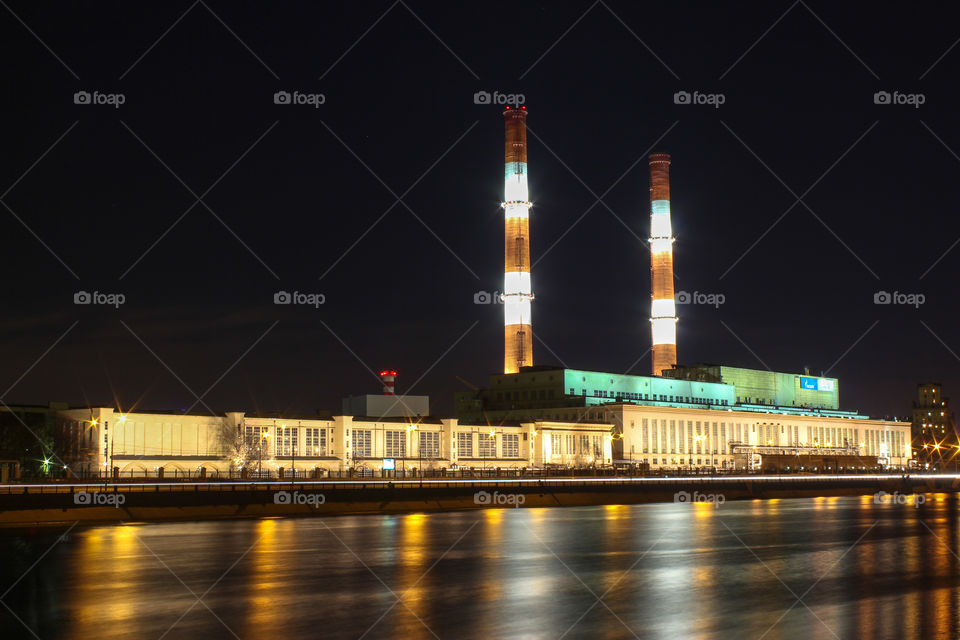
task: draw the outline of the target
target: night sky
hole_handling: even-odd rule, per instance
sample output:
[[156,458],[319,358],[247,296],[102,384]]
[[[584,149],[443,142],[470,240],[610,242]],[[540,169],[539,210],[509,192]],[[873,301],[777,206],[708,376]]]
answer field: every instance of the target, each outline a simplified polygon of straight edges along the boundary
[[[0,321],[0,399],[9,404],[61,401],[154,409],[338,412],[342,395],[379,392],[375,371],[396,368],[398,391],[431,395],[435,414],[450,414],[459,376],[480,387],[502,367],[502,307],[474,304],[474,293],[501,289],[503,261],[503,122],[500,105],[474,103],[475,92],[522,93],[528,109],[536,363],[644,374],[649,372],[649,204],[648,153],[670,152],[677,291],[723,294],[723,306],[680,305],[679,360],[800,372],[804,366],[840,379],[841,406],[878,416],[907,415],[919,381],[943,381],[946,395],[960,395],[958,302],[954,286],[960,258],[960,122],[957,118],[960,28],[948,2],[879,9],[876,3],[543,3],[273,3],[221,2],[41,4],[10,0],[0,11],[4,117],[0,177],[4,299]],[[77,291],[124,294],[121,307],[73,304]],[[280,290],[326,296],[322,307],[273,304]],[[324,94],[324,105],[273,103],[277,91]],[[924,295],[922,305],[873,303],[877,291]],[[674,103],[677,91],[722,96],[723,105]],[[124,104],[74,104],[79,92],[123,95]],[[924,104],[875,104],[879,90],[897,99]]]

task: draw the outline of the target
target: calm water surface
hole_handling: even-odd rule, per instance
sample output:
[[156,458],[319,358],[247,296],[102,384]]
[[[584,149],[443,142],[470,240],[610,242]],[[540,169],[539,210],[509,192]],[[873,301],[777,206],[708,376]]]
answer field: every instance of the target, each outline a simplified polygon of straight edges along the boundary
[[125,525],[71,530],[62,540],[52,533],[0,534],[1,588],[0,638],[124,638],[597,638],[956,638],[960,632],[960,558],[960,503],[956,496],[928,495],[924,505],[875,504],[870,497],[731,502],[720,505],[663,504],[542,509],[513,509],[431,514]]

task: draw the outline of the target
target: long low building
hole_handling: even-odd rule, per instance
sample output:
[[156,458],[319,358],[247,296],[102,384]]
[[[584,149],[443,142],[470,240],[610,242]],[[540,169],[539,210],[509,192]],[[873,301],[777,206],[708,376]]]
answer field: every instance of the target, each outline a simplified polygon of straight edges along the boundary
[[583,408],[569,420],[536,419],[515,424],[483,425],[460,424],[457,419],[363,418],[348,416],[322,418],[246,416],[242,411],[211,415],[135,411],[124,413],[108,407],[56,410],[56,418],[61,436],[58,454],[76,474],[98,474],[110,468],[124,476],[163,474],[177,476],[238,474],[244,470],[274,476],[295,469],[298,476],[377,475],[393,470],[400,476],[441,469],[486,468],[515,469],[553,466],[577,468],[625,463],[657,469],[734,468],[770,456],[796,455],[798,468],[804,457],[861,458],[860,467],[907,469],[911,455],[909,423],[815,415],[749,411],[727,408],[705,409],[647,405],[621,402]]
[[514,424],[482,425],[460,424],[457,419],[415,418],[363,418],[337,415],[327,419],[295,417],[261,418],[234,412],[216,415],[132,411],[125,413],[106,407],[56,410],[60,445],[57,454],[75,474],[90,475],[111,469],[123,476],[133,475],[210,476],[248,472],[290,475],[291,468],[304,477],[351,474],[366,476],[393,470],[400,476],[442,469],[538,468],[548,465],[604,466],[612,464],[613,427],[612,423],[535,421]]
[[859,456],[863,467],[881,466],[898,469],[907,469],[911,456],[910,423],[862,418],[769,411],[764,413],[733,408],[701,409],[639,405],[630,403],[617,403],[585,409],[586,420],[610,422],[623,436],[615,440],[614,459],[647,464],[652,468],[692,468],[700,467],[733,468],[737,454],[752,451],[758,456],[791,454],[799,456],[797,465],[803,466],[802,456]]

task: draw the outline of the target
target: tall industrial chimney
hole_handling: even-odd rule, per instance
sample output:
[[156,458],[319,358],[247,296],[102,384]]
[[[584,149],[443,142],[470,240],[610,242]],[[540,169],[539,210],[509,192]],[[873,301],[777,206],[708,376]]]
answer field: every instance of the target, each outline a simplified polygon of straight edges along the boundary
[[522,366],[533,366],[531,308],[532,294],[530,272],[529,211],[531,205],[528,194],[526,123],[527,112],[525,105],[515,110],[508,105],[503,113],[505,120],[505,196],[503,206],[505,213],[505,274],[503,290],[503,301],[505,325],[504,364],[504,373],[517,373]]
[[657,153],[650,156],[651,194],[650,250],[651,256],[651,289],[652,373],[659,376],[677,363],[676,336],[676,326],[677,320],[674,293],[673,262],[672,246],[673,242],[670,206],[670,186],[669,179],[670,155]]

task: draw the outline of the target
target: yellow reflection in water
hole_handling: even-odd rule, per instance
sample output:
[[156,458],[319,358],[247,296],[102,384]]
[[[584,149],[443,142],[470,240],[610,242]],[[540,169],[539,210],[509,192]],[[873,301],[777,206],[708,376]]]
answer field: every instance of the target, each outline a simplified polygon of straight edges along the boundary
[[429,598],[425,597],[430,593],[427,586],[430,580],[428,559],[426,555],[425,533],[430,515],[422,513],[413,513],[399,517],[400,527],[400,566],[399,579],[396,592],[403,602],[393,609],[392,615],[398,615],[402,621],[391,625],[403,629],[403,637],[426,637],[428,631],[418,619],[424,619],[428,614]]
[[282,607],[276,605],[276,595],[281,585],[277,558],[278,528],[282,524],[275,519],[259,519],[253,528],[251,542],[254,546],[248,555],[251,571],[246,588],[246,605],[242,608],[246,613],[244,632],[239,635],[243,637],[269,637],[283,621],[281,614]]
[[69,563],[72,574],[69,579],[76,586],[69,590],[68,608],[74,612],[72,632],[81,637],[95,637],[102,634],[105,628],[122,628],[129,631],[136,628],[137,613],[134,609],[135,598],[117,596],[117,594],[136,592],[142,578],[144,554],[149,554],[136,538],[136,527],[121,525],[105,529],[95,529],[78,534],[73,538],[78,546]]
[[695,519],[711,518],[715,516],[718,508],[715,504],[707,502],[697,502],[692,504],[694,511],[694,515]]

